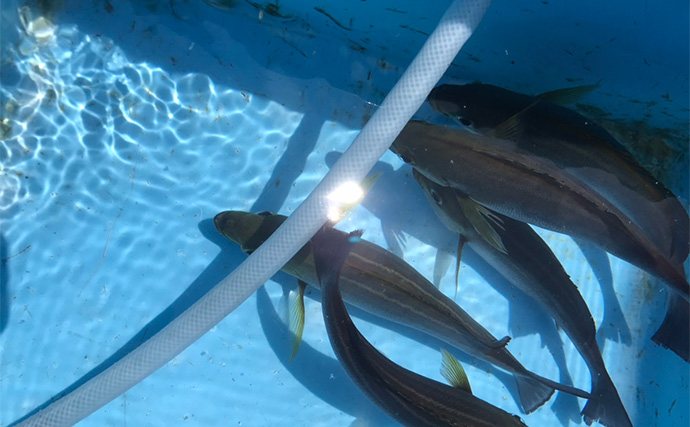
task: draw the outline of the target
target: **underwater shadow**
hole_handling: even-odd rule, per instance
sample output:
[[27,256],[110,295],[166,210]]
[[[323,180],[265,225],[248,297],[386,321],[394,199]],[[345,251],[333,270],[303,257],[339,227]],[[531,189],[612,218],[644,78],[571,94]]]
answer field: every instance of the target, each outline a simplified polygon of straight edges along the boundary
[[9,318],[9,276],[7,264],[9,260],[7,250],[7,242],[3,234],[0,233],[0,334],[2,334],[8,324]]
[[613,285],[613,275],[607,252],[590,242],[580,239],[573,239],[580,249],[582,253],[591,267],[600,285],[604,302],[604,314],[601,323],[597,329],[597,342],[602,353],[607,339],[616,342],[629,346],[633,343],[630,329],[625,318]]
[[199,229],[203,236],[215,244],[221,249],[216,257],[206,268],[185,290],[180,296],[108,358],[70,385],[39,406],[10,425],[14,425],[39,412],[57,400],[76,389],[120,360],[166,326],[175,318],[195,303],[232,271],[232,266],[239,264],[238,258],[244,258],[234,244],[217,232],[212,219],[204,219],[199,224]]
[[[513,338],[537,334],[541,340],[542,348],[534,351],[541,351],[545,346],[553,358],[559,372],[559,382],[565,385],[574,385],[568,369],[565,351],[562,340],[554,320],[535,300],[513,285],[468,246],[463,251],[462,259],[476,271],[490,286],[507,299],[509,306],[509,318],[508,322],[510,334]],[[555,399],[550,408],[563,425],[568,425],[569,422],[580,423],[582,420],[578,398],[567,393],[557,391]],[[460,290],[457,298],[462,298],[462,291]]]
[[308,157],[315,147],[324,120],[315,114],[306,113],[287,143],[287,148],[273,169],[270,176],[260,194],[251,207],[250,212],[259,212],[263,211],[278,212],[286,200],[293,184],[302,173]]
[[393,420],[372,403],[354,384],[338,361],[321,353],[305,342],[301,343],[298,354],[294,360],[290,362],[290,356],[289,343],[291,339],[291,333],[277,312],[263,285],[257,292],[257,309],[261,326],[264,332],[269,345],[285,369],[301,384],[313,394],[329,405],[359,420],[366,420],[371,425],[393,425]]

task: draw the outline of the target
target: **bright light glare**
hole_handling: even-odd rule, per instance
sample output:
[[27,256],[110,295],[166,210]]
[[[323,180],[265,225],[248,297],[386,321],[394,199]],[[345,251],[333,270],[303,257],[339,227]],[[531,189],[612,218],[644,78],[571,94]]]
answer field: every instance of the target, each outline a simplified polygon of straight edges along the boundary
[[364,192],[359,184],[350,181],[343,184],[326,197],[329,204],[328,213],[328,217],[331,222],[336,223],[345,217],[356,205],[360,203],[364,196]]

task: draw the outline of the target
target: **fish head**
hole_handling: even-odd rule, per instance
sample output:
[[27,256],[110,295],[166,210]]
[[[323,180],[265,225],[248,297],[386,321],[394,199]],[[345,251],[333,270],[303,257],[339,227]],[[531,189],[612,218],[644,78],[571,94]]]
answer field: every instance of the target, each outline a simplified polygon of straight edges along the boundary
[[482,133],[499,125],[520,109],[511,114],[513,98],[519,94],[488,84],[473,83],[464,85],[441,85],[433,89],[428,98],[430,106],[436,111],[456,121],[466,129]]
[[427,123],[422,121],[411,120],[405,127],[391,145],[390,150],[396,154],[406,163],[415,166],[415,158],[421,153],[426,150],[425,141],[428,135],[424,131],[432,126]]
[[214,223],[217,230],[227,238],[240,245],[243,251],[250,254],[260,246],[282,223],[287,217],[268,212],[256,214],[240,211],[225,211],[216,215],[214,219]]
[[413,167],[413,176],[420,186],[436,215],[447,228],[453,231],[461,233],[466,225],[460,204],[458,201],[461,194],[454,189],[440,184],[426,176],[422,172]]

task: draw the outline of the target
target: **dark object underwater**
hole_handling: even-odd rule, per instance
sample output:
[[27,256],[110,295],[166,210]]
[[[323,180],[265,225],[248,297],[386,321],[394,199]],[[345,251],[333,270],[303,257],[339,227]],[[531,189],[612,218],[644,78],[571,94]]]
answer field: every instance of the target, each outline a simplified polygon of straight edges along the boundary
[[340,293],[339,282],[340,270],[361,233],[335,234],[324,228],[311,239],[316,271],[321,285],[323,315],[331,344],[339,360],[349,375],[362,391],[370,397],[374,403],[402,424],[410,427],[437,426],[494,426],[498,427],[525,426],[521,419],[473,396],[471,392],[435,381],[398,366],[373,347],[359,332],[349,316]]

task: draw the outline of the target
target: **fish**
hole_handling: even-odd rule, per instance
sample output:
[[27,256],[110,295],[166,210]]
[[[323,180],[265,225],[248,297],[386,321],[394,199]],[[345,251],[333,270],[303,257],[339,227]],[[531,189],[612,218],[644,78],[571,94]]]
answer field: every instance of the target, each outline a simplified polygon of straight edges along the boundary
[[559,103],[590,91],[599,85],[591,85],[557,90],[534,96],[517,93],[492,85],[475,83],[464,85],[442,85],[435,88],[427,98],[433,109],[482,134],[494,136],[515,141],[520,151],[552,160],[556,165],[596,190],[615,205],[639,226],[664,255],[676,265],[680,265],[687,259],[690,248],[690,221],[687,211],[672,191],[635,160],[631,153],[600,125]]
[[[577,287],[571,280],[559,261],[545,242],[529,225],[483,207],[456,190],[436,184],[413,168],[413,175],[423,190],[439,219],[451,231],[459,234],[460,242],[465,242],[481,257],[515,286],[534,299],[555,320],[557,325],[565,331],[585,361],[591,374],[592,396],[584,407],[582,413],[587,424],[597,421],[606,426],[633,426],[615,386],[608,373],[596,340],[596,327],[591,314]],[[479,212],[480,219],[471,220],[467,211]],[[496,235],[487,237],[487,228],[492,229]],[[458,263],[460,262],[461,246],[458,251]],[[500,240],[500,247],[495,243]]]
[[[521,407],[527,413],[532,412],[545,403],[556,389],[583,398],[592,397],[589,393],[542,377],[526,369],[505,347],[510,337],[496,338],[406,262],[382,248],[361,238],[353,247],[345,261],[341,273],[340,284],[343,297],[346,301],[367,312],[428,334],[466,353],[488,361],[513,374],[517,384]],[[226,237],[240,245],[243,251],[251,253],[277,229],[287,217],[269,213],[256,214],[238,211],[225,211],[215,216],[214,222],[218,231]],[[303,283],[319,288],[319,282],[316,274],[312,246],[308,243],[281,269]],[[345,233],[329,227],[325,233],[337,236]]]
[[682,270],[675,265],[648,239],[643,231],[612,203],[590,187],[570,175],[546,158],[529,155],[519,150],[516,143],[419,121],[410,121],[392,144],[391,150],[433,182],[459,190],[486,207],[517,220],[593,242],[610,253],[662,279],[672,291],[687,301],[690,297],[690,287]]
[[412,427],[433,426],[502,426],[509,427],[526,425],[520,418],[488,403],[472,394],[466,375],[459,362],[447,352],[443,353],[444,367],[442,371],[454,386],[450,386],[423,376],[397,365],[377,350],[358,330],[349,315],[341,295],[339,282],[342,277],[340,273],[349,254],[361,237],[361,231],[350,233],[333,233],[323,227],[311,240],[315,268],[322,292],[322,308],[326,329],[335,354],[352,380],[375,404],[403,425]]

